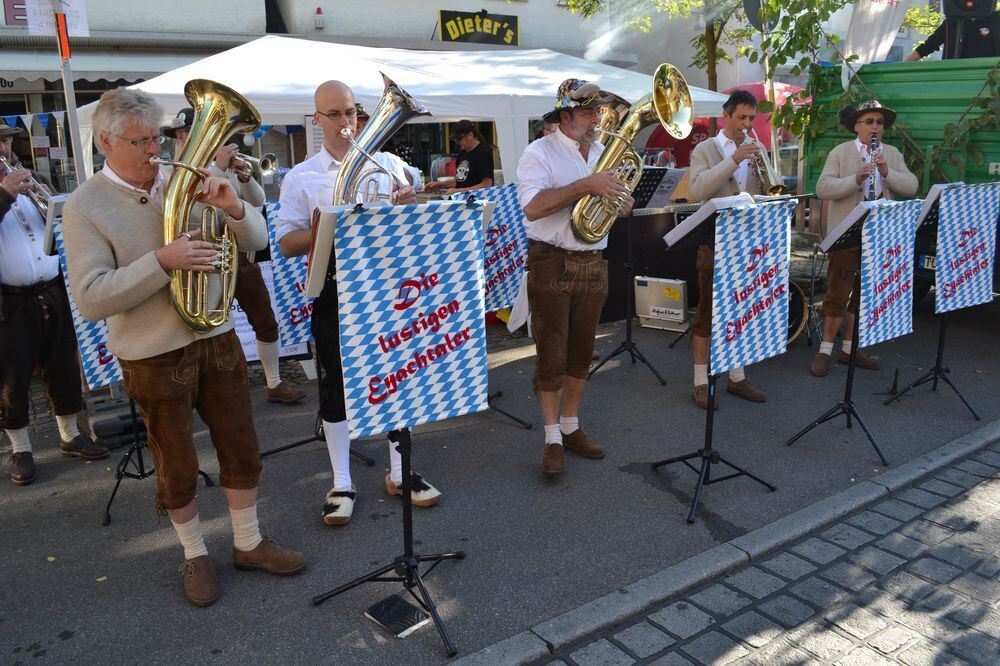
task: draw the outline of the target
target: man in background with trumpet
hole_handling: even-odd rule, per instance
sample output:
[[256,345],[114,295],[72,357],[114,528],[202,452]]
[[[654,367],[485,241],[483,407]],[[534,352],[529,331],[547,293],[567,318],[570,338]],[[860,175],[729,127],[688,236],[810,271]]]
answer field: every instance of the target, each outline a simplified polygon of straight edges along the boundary
[[[856,135],[854,139],[841,143],[830,151],[817,184],[817,197],[830,202],[826,220],[826,230],[833,230],[861,201],[914,196],[919,186],[917,178],[907,168],[902,154],[892,146],[882,143],[883,132],[894,124],[896,113],[875,100],[863,102],[858,108],[846,107],[839,114],[840,124]],[[822,343],[810,366],[810,374],[819,377],[828,375],[835,340],[841,325],[845,323],[841,350],[837,362],[849,364],[854,328],[854,304],[851,300],[856,272],[860,265],[860,247],[828,253],[827,294],[821,307],[824,317]],[[872,370],[880,368],[877,361],[858,349],[855,358],[855,367]]]
[[[265,375],[268,402],[291,404],[300,401],[305,395],[304,391],[294,388],[283,382],[280,376],[280,358],[279,330],[268,292],[259,268],[245,253],[240,253],[235,298],[243,310],[255,334],[257,350]],[[251,162],[238,158],[238,139],[233,138],[219,150],[209,170],[215,176],[227,178],[242,200],[259,209],[265,204],[265,194],[263,188],[253,177]],[[175,139],[175,156],[180,154],[188,138],[194,113],[190,106],[181,110],[169,126],[162,127],[161,131],[164,136]]]
[[[313,122],[321,127],[324,139],[318,153],[293,168],[282,181],[275,239],[285,257],[306,255],[311,247],[312,212],[315,207],[333,205],[334,187],[341,164],[352,147],[351,140],[343,132],[356,137],[358,111],[352,90],[340,81],[326,81],[316,89]],[[324,289],[315,301],[311,319],[311,329],[323,374],[320,390],[320,413],[334,477],[334,484],[325,497],[322,512],[323,521],[329,525],[345,525],[352,517],[356,494],[350,471],[350,448],[339,340],[339,309],[336,283],[332,273],[335,263],[332,258]],[[395,183],[381,173],[366,176],[361,185],[373,178],[381,192],[392,192],[395,202],[401,204],[416,203],[416,196],[411,186],[397,184],[407,182],[401,163],[377,151],[373,156],[380,166],[395,175]],[[438,503],[441,493],[418,474],[412,473],[411,498],[414,506],[429,507]],[[395,443],[389,440],[390,472],[385,478],[387,493],[402,496],[402,459]]]
[[[734,196],[744,191],[754,196],[762,193],[762,185],[751,163],[756,158],[768,159],[759,143],[748,136],[757,114],[757,101],[748,91],[738,90],[733,92],[723,106],[723,126],[715,138],[700,142],[692,152],[689,173],[689,187],[693,199],[702,203],[715,198]],[[697,266],[699,297],[695,317],[690,329],[694,363],[694,385],[692,396],[695,403],[705,410],[708,405],[708,366],[711,332],[714,255],[714,247],[706,244],[699,247],[697,253]],[[765,402],[767,397],[746,377],[744,368],[740,367],[730,371],[726,388],[728,392],[753,402]]]
[[0,158],[13,169],[0,168],[0,302],[0,427],[4,428],[12,446],[9,474],[14,485],[28,485],[36,479],[36,472],[29,429],[29,397],[33,368],[36,362],[42,367],[41,377],[60,433],[62,455],[96,460],[108,457],[108,449],[78,432],[77,418],[83,407],[79,354],[68,300],[57,256],[49,256],[44,245],[46,221],[36,202],[44,202],[47,193],[36,190],[40,187],[32,171],[18,167],[12,148],[13,137],[22,131],[0,124]]
[[[232,232],[241,250],[257,250],[268,244],[262,214],[239,198],[229,181],[200,168],[203,182],[193,181],[192,191],[178,192],[164,180],[156,163],[163,139],[157,127],[164,112],[152,96],[142,91],[119,88],[103,93],[93,115],[94,134],[106,161],[102,170],[76,189],[64,208],[65,247],[71,288],[80,311],[90,321],[107,319],[109,346],[121,365],[126,392],[137,402],[148,430],[148,446],[153,455],[157,478],[156,513],[168,515],[184,549],[183,584],[188,601],[197,606],[211,605],[221,592],[202,534],[196,496],[199,463],[193,440],[192,413],[195,408],[208,427],[219,460],[221,485],[229,505],[234,538],[232,555],[235,568],[260,569],[279,575],[296,574],[306,566],[302,554],[282,548],[261,536],[257,515],[257,492],[261,465],[248,388],[245,359],[231,320],[199,333],[178,315],[184,306],[172,300],[172,271],[210,274],[209,295],[219,292],[220,247],[189,231],[191,221],[166,219],[165,204],[183,211],[184,202],[199,197],[191,207],[190,220],[199,221],[207,205]],[[175,223],[181,230],[174,241],[164,244],[164,235]],[[211,128],[200,127],[196,130],[207,137]],[[214,103],[205,92],[205,105]]]
[[[555,108],[544,116],[545,122],[558,123],[558,130],[529,144],[517,168],[518,198],[524,213],[528,238],[527,291],[537,352],[533,384],[543,412],[545,435],[542,460],[542,473],[552,475],[564,472],[564,447],[586,458],[604,458],[604,447],[590,439],[579,425],[578,413],[592,358],[596,329],[608,290],[607,263],[600,254],[607,245],[606,235],[595,243],[584,243],[576,238],[571,227],[572,206],[587,195],[613,200],[629,192],[626,183],[609,171],[593,173],[604,148],[597,138],[598,108],[611,97],[594,83],[570,78],[559,85]],[[618,216],[628,215],[635,200],[627,196]]]

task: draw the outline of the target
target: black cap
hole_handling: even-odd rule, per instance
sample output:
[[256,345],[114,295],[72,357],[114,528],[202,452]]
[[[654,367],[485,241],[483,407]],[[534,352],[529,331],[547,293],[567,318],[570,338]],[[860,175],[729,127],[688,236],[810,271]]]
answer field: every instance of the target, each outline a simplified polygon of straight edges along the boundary
[[177,130],[190,130],[193,120],[193,108],[188,107],[181,110],[168,126],[164,126],[160,128],[162,134],[170,138],[176,138],[176,134]]

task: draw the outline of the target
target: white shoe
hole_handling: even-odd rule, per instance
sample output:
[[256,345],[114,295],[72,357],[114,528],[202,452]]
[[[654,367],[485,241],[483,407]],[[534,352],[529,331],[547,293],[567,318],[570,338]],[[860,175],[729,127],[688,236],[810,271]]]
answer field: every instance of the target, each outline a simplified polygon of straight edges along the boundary
[[[411,471],[411,501],[414,506],[425,508],[436,505],[440,501],[441,493],[435,488],[424,480],[421,475]],[[387,492],[391,495],[398,495],[402,497],[403,492],[402,485],[397,486],[392,480],[390,475],[386,475],[385,480]]]
[[355,489],[353,486],[349,489],[345,488],[332,488],[327,494],[324,503],[322,513],[324,523],[328,525],[342,525],[348,523],[352,516],[356,495]]

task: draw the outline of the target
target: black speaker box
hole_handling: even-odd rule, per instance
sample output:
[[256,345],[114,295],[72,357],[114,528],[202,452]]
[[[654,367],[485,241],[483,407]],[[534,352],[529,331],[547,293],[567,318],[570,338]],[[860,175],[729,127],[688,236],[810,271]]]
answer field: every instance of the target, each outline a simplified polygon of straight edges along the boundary
[[995,5],[995,0],[943,0],[942,7],[943,14],[949,18],[984,18],[989,16],[993,13]]

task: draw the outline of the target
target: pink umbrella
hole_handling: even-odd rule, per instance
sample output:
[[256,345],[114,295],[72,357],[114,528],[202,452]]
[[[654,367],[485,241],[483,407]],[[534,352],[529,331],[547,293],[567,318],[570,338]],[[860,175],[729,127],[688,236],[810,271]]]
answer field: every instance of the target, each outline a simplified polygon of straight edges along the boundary
[[[767,149],[771,151],[770,124],[770,113],[759,113],[756,118],[753,127],[759,139]],[[766,100],[768,95],[765,82],[761,81],[734,87],[721,92],[729,94],[737,90],[745,90],[753,95],[759,101]],[[775,105],[780,107],[787,98],[803,90],[801,87],[774,81]],[[808,99],[797,103],[809,103]],[[719,121],[721,127],[722,120],[720,116]]]

